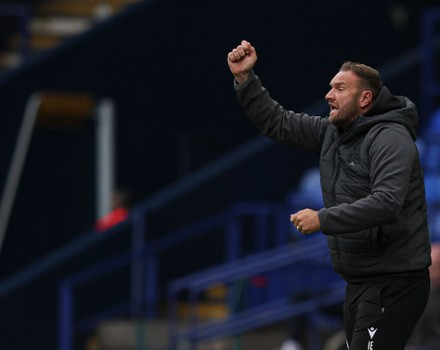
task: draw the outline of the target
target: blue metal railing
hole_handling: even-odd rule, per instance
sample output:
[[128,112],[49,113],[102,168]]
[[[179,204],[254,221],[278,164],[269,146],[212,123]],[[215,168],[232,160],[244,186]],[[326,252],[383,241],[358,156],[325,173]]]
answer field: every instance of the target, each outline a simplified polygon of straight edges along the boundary
[[[312,238],[301,241],[293,245],[287,245],[259,254],[210,269],[178,279],[170,283],[168,289],[168,299],[170,330],[169,349],[176,350],[179,344],[188,343],[191,349],[195,349],[198,342],[215,338],[233,336],[256,328],[299,315],[316,311],[330,305],[342,302],[344,294],[344,284],[331,269],[326,246],[326,241],[322,235],[318,234]],[[274,298],[269,297],[266,303],[242,311],[234,312],[236,301],[233,297],[229,299],[230,316],[224,319],[211,322],[200,323],[197,317],[197,307],[200,293],[213,286],[221,284],[233,287],[234,282],[260,274],[279,272],[287,268],[286,273],[277,276],[279,282],[270,284],[277,287],[283,286],[282,294],[278,290],[278,297]],[[190,304],[189,327],[184,330],[178,330],[177,323],[178,294],[183,291],[187,291]],[[291,297],[296,293],[305,291],[310,294],[310,298],[299,302],[294,302]]]
[[[157,308],[159,303],[160,275],[159,253],[160,253],[194,237],[208,234],[214,229],[219,229],[223,231],[225,245],[224,249],[225,255],[219,263],[223,261],[233,261],[243,256],[244,252],[240,240],[243,235],[243,230],[240,226],[240,219],[245,216],[253,219],[261,234],[267,232],[269,228],[269,221],[275,228],[274,233],[275,239],[273,244],[278,245],[285,243],[289,240],[288,231],[285,225],[279,223],[280,220],[287,223],[284,207],[278,204],[267,202],[248,202],[234,204],[230,209],[200,220],[170,233],[161,238],[154,240],[146,240],[142,246],[138,246],[127,252],[112,257],[64,278],[59,285],[59,350],[71,350],[73,347],[75,330],[88,330],[111,313],[115,316],[124,314],[154,318],[157,314]],[[122,267],[131,264],[132,269],[130,281],[138,283],[132,290],[132,297],[130,303],[121,303],[101,311],[95,315],[89,316],[84,319],[76,319],[74,314],[75,296],[74,289],[80,285]],[[269,248],[269,243],[260,238],[256,240],[257,244],[254,248],[259,251]],[[141,242],[139,238],[134,237],[132,242]],[[138,215],[133,215],[132,218],[140,219]],[[204,266],[197,266],[198,270]]]
[[[127,252],[111,258],[104,261],[84,270],[78,272],[62,280],[59,284],[58,290],[59,304],[58,331],[59,335],[58,344],[58,349],[68,350],[73,349],[74,330],[73,325],[75,322],[74,307],[75,303],[74,292],[74,288],[79,285],[129,264],[131,260],[131,255]],[[127,301],[117,308],[113,307],[113,312],[106,311],[101,317],[105,316],[107,317],[120,315],[129,310],[129,305]],[[95,325],[96,319],[82,321],[82,329]]]

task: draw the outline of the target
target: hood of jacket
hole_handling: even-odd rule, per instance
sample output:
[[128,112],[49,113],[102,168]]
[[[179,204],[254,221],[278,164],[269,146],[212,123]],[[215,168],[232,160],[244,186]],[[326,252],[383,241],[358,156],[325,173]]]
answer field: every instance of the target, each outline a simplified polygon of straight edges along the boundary
[[373,103],[371,108],[363,115],[358,116],[350,130],[347,136],[347,140],[367,132],[375,125],[379,123],[397,123],[405,126],[413,139],[415,141],[417,137],[418,115],[416,107],[414,103],[406,97],[393,95],[388,88],[384,86]]

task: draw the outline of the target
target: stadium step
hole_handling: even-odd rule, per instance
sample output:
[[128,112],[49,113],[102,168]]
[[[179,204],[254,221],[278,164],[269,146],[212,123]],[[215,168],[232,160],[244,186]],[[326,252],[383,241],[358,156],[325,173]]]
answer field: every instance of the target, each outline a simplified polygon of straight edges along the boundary
[[[92,337],[88,338],[84,347],[85,350],[118,350],[122,349],[131,350],[141,349],[158,350],[168,350],[168,324],[166,320],[139,321],[127,320],[109,320],[101,323],[97,328],[96,332]],[[287,330],[283,324],[274,324],[274,325],[257,329],[235,337],[221,338],[200,342],[197,346],[197,350],[227,350],[240,349],[244,350],[267,349],[278,349],[282,343],[286,338]],[[179,348],[183,349],[187,348],[188,344],[179,344]]]

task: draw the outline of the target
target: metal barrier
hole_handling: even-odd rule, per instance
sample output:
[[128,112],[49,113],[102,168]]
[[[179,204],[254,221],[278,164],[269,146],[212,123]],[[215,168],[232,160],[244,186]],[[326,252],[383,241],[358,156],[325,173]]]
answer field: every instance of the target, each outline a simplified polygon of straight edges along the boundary
[[[240,226],[240,219],[246,216],[253,218],[257,240],[253,251],[263,251],[269,247],[269,243],[265,241],[265,234],[269,229],[269,225],[274,228],[274,245],[279,245],[289,241],[288,232],[282,223],[287,221],[283,206],[268,202],[246,202],[235,204],[228,210],[200,220],[187,226],[174,231],[156,240],[144,240],[144,234],[138,213],[132,216],[132,220],[137,220],[138,225],[133,226],[132,250],[112,257],[64,278],[59,284],[58,290],[59,300],[59,316],[58,320],[59,330],[59,350],[72,350],[74,345],[74,336],[76,332],[88,330],[94,326],[101,320],[113,316],[127,315],[152,318],[156,317],[160,294],[160,266],[158,258],[160,253],[192,238],[210,233],[214,229],[219,229],[223,231],[225,256],[218,263],[237,260],[245,254],[240,241],[244,231]],[[114,270],[131,264],[131,300],[107,307],[96,315],[90,315],[84,319],[76,319],[74,313],[75,297],[74,288],[91,280],[114,271]],[[198,266],[198,270],[204,267]]]
[[[240,334],[246,331],[299,315],[317,311],[327,306],[343,302],[344,293],[344,284],[332,270],[328,257],[325,238],[321,234],[317,234],[312,238],[306,239],[293,245],[287,245],[256,255],[181,278],[170,283],[168,289],[168,299],[170,330],[169,349],[176,350],[181,344],[186,348],[195,349],[199,342],[220,337],[226,337]],[[234,306],[235,302],[233,297],[234,293],[230,293],[229,304],[231,315],[225,319],[202,323],[199,322],[196,311],[200,293],[210,287],[220,284],[228,285],[232,289],[235,282],[259,274],[284,271],[285,273],[277,274],[276,278],[278,283],[271,283],[275,287],[283,286],[283,291],[274,298],[269,297],[267,302],[244,310],[236,311]],[[177,314],[178,296],[181,291],[187,291],[190,304],[190,311],[188,327],[183,330],[178,330],[178,319]],[[300,301],[294,301],[295,292],[307,292],[310,297]]]

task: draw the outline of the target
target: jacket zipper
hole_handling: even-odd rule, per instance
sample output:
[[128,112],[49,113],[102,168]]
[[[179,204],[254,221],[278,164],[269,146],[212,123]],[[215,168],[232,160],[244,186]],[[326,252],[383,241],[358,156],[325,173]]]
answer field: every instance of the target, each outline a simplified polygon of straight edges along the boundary
[[337,205],[336,202],[336,196],[335,189],[337,181],[339,177],[340,169],[340,163],[339,148],[341,145],[343,141],[352,131],[356,126],[358,122],[359,118],[360,117],[356,118],[351,127],[344,133],[342,135],[339,140],[336,148],[336,152],[338,159],[337,158],[338,163],[337,167],[337,171],[334,183],[333,184],[332,192],[333,196],[333,206]]
[[[339,139],[336,151],[338,159],[337,171],[334,183],[333,184],[332,195],[333,193],[333,205],[336,205],[336,194],[335,192],[337,180],[339,179],[340,171],[340,164],[339,148],[342,143],[342,142],[352,131],[355,127],[359,119],[357,117],[353,124],[347,132]],[[344,270],[343,264],[341,260],[341,256],[339,240],[339,236],[336,234],[334,236],[337,254],[341,271],[343,272]]]

